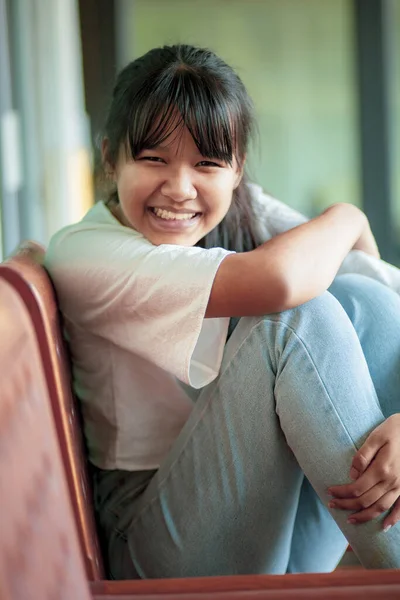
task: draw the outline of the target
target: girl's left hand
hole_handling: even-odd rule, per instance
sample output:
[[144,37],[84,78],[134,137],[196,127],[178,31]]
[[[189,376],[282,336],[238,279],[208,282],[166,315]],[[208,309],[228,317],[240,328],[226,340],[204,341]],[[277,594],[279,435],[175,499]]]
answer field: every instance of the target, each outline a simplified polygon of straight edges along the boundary
[[348,517],[348,522],[355,524],[366,522],[377,517],[382,513],[390,509],[392,509],[383,522],[383,529],[386,531],[400,520],[400,414],[395,414],[388,418],[372,432],[354,457],[350,471],[350,478],[354,480],[353,483],[339,486],[331,486],[327,492],[334,498],[328,503],[330,508],[356,511]]

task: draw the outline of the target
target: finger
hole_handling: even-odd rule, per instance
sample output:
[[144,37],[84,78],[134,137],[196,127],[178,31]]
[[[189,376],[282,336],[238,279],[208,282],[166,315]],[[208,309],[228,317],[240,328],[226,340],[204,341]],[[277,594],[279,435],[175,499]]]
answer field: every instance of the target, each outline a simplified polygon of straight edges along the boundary
[[397,489],[389,492],[383,496],[376,502],[371,506],[366,509],[352,514],[348,517],[347,522],[351,524],[358,524],[366,522],[371,520],[379,516],[384,512],[390,509],[399,496],[399,490]]
[[382,478],[373,470],[371,465],[369,469],[365,472],[355,481],[349,484],[345,484],[340,486],[330,486],[327,493],[332,496],[334,500],[339,499],[349,499],[358,498],[364,494],[382,481]]
[[379,451],[375,458],[371,462],[367,470],[352,483],[339,486],[331,486],[328,490],[329,494],[336,498],[345,498],[349,499],[359,497],[377,484],[382,481],[387,483],[387,489],[392,489],[395,478],[393,474],[394,472],[390,458],[390,447],[386,443]]
[[387,531],[400,520],[400,498],[397,499],[397,500],[392,507],[392,508],[389,514],[385,519],[383,523],[383,529],[385,532]]
[[360,511],[370,507],[389,491],[392,489],[383,482],[380,482],[362,495],[356,498],[348,499],[350,498],[342,499],[336,498],[328,503],[328,508],[352,511]]
[[383,445],[385,444],[386,440],[383,436],[380,425],[368,436],[368,438],[356,453],[353,458],[350,471],[350,477],[353,479],[357,479],[359,475],[363,473],[371,463],[376,454]]

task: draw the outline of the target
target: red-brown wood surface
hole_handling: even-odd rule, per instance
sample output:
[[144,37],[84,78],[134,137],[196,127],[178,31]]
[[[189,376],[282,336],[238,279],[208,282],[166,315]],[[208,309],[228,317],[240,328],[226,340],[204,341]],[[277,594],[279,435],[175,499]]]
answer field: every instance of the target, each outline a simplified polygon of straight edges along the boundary
[[[263,590],[224,592],[207,592],[175,594],[169,594],[163,595],[159,594],[143,595],[131,594],[123,596],[124,600],[205,600],[206,598],[212,600],[399,600],[400,596],[400,584],[392,585],[357,586],[349,587],[310,588],[281,590]],[[92,598],[96,600],[118,600],[122,597],[118,595],[110,595],[100,596],[96,595]]]
[[91,490],[87,473],[87,465],[83,447],[82,436],[75,400],[72,393],[68,359],[61,332],[60,321],[54,291],[48,275],[42,266],[44,251],[39,245],[27,241],[18,250],[16,254],[0,265],[0,277],[8,281],[18,293],[27,308],[34,327],[39,345],[61,451],[81,546],[89,580],[97,580],[105,578],[99,542],[95,524]]
[[324,574],[268,575],[252,575],[182,579],[92,582],[91,589],[94,595],[104,596],[116,594],[123,597],[136,594],[138,598],[142,596],[148,598],[155,594],[174,595],[181,599],[181,594],[210,593],[247,593],[259,591],[298,590],[316,588],[339,588],[384,586],[400,588],[400,570],[379,570],[346,569]]
[[46,383],[35,333],[25,306],[13,288],[6,282],[0,279],[0,534],[0,600],[70,600],[74,599],[88,600],[90,595],[71,506]]

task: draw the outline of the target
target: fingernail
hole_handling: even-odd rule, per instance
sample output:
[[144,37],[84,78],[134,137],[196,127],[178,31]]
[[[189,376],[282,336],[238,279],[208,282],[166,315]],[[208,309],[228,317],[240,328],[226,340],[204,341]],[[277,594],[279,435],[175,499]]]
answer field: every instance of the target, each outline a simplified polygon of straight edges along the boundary
[[329,489],[328,488],[327,493],[328,495],[333,497],[333,494],[331,490]]
[[353,519],[351,518],[347,520],[347,523],[350,524],[355,524],[357,522],[356,519]]
[[385,533],[391,529],[392,525],[386,525],[388,526],[384,527],[383,532],[385,532]]
[[328,507],[332,509],[335,508],[336,508],[336,506],[335,502],[330,501],[328,504]]

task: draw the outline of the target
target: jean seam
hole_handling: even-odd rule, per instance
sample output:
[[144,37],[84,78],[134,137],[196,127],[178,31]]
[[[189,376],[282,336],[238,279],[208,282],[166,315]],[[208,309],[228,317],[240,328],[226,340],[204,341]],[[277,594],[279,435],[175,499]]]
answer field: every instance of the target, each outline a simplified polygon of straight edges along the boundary
[[344,429],[350,441],[356,449],[357,446],[353,438],[344,423],[333,402],[326,386],[322,379],[313,359],[307,347],[302,339],[292,328],[288,327],[299,342],[300,346],[301,346],[308,357],[313,368],[324,391],[326,396],[329,400],[330,404],[338,418]]
[[[356,449],[358,449],[358,446],[345,425],[336,407],[332,401],[331,397],[322,379],[311,354],[302,338],[298,335],[296,331],[289,327],[289,328],[298,340],[309,358],[311,363],[326,394],[332,407],[336,414],[344,429],[347,434],[349,439]],[[377,407],[381,413],[383,419],[384,417],[381,407],[378,400],[376,395],[374,399]]]

